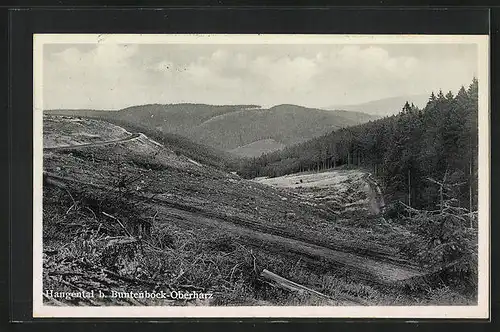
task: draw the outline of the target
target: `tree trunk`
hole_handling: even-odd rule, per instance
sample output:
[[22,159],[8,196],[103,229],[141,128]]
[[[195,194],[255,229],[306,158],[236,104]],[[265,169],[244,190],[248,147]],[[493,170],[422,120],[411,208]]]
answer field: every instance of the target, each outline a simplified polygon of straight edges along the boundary
[[440,211],[443,212],[444,206],[443,189],[443,184],[441,184],[440,187]]
[[[412,170],[408,169],[408,206],[412,207],[411,206],[411,176],[411,171]],[[409,210],[409,215],[411,218],[411,213]]]
[[472,166],[473,160],[473,156],[471,152],[471,156],[469,164],[469,201],[470,221],[470,227],[472,230],[473,226],[473,202],[472,193],[473,195],[472,185],[473,181],[472,176],[472,171],[473,167]]

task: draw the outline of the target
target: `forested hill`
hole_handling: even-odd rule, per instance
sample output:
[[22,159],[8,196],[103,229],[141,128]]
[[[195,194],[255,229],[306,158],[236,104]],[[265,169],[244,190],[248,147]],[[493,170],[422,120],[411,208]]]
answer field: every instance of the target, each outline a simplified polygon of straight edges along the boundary
[[195,142],[228,152],[232,152],[240,156],[254,156],[266,152],[274,151],[278,148],[306,141],[335,129],[360,124],[379,117],[352,111],[330,111],[293,105],[280,105],[265,109],[255,105],[232,105],[176,104],[168,105],[156,104],[129,107],[118,111],[64,110],[46,110],[45,114],[97,117],[141,127],[165,133],[181,135]]
[[266,109],[254,109],[228,113],[211,119],[198,126],[192,128],[186,135],[192,139],[223,150],[230,151],[259,141],[268,139],[287,146],[306,141],[335,129],[359,124],[378,118],[367,114],[357,112],[337,111],[329,111],[287,104],[283,104]]
[[240,175],[249,178],[260,176],[276,176],[308,170],[318,170],[345,165],[367,168],[381,181],[387,193],[413,207],[422,208],[430,208],[443,202],[443,196],[451,197],[460,206],[474,209],[477,203],[478,103],[478,83],[475,78],[466,90],[463,86],[455,96],[451,91],[444,95],[441,90],[436,96],[433,92],[423,110],[406,102],[399,114],[359,125],[338,130],[300,144],[253,159],[242,165],[239,171]]

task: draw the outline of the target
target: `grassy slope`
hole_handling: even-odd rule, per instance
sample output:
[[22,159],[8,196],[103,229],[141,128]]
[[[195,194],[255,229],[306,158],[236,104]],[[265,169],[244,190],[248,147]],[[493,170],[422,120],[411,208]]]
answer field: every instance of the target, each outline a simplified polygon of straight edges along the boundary
[[[108,112],[98,111],[91,111],[82,113],[76,111],[77,117],[83,117],[88,119],[105,120],[108,124],[110,123],[124,128],[130,132],[141,132],[152,139],[168,147],[177,154],[186,156],[201,163],[227,170],[236,170],[239,163],[239,158],[227,152],[223,151],[201,144],[192,141],[180,135],[169,133],[165,133],[160,130],[152,128],[147,124],[130,122],[117,117],[110,116]],[[75,116],[74,112],[60,111],[62,112],[46,112],[49,114],[57,115],[56,119],[61,116]],[[58,131],[64,130],[65,123],[60,121]],[[80,128],[71,128],[77,132]],[[53,132],[52,137],[58,134]],[[74,135],[72,135],[71,139],[74,139]],[[50,128],[46,128],[48,129],[50,134]]]
[[[44,166],[46,171],[88,183],[101,184],[103,188],[77,183],[69,184],[68,191],[44,185],[44,235],[45,265],[44,278],[45,288],[95,288],[109,290],[152,289],[155,283],[178,290],[190,290],[189,286],[217,293],[215,301],[207,304],[322,304],[318,299],[289,295],[259,282],[257,271],[265,268],[335,297],[339,305],[352,303],[347,296],[368,300],[373,303],[404,304],[413,299],[388,290],[381,290],[360,281],[343,270],[322,269],[301,259],[290,259],[281,252],[275,252],[213,227],[206,227],[201,216],[217,217],[227,221],[251,224],[295,237],[304,237],[348,247],[359,248],[360,243],[369,243],[366,249],[378,247],[371,240],[375,235],[360,231],[359,227],[343,227],[339,230],[331,216],[321,209],[302,204],[301,200],[286,192],[243,180],[214,167],[195,165],[184,156],[173,153],[169,148],[161,149],[141,139],[127,144],[44,154]],[[102,212],[114,215],[131,231],[136,224],[142,221],[152,221],[152,231],[143,235],[152,246],[133,244],[109,245],[113,240],[105,236],[124,238],[125,234],[115,221],[105,216]],[[173,206],[195,211],[201,218],[189,219]],[[122,196],[108,188],[118,188],[120,180],[136,179],[121,188]],[[141,195],[154,195],[168,204],[140,199]],[[110,270],[121,278],[105,273],[102,269]],[[61,284],[61,272],[66,283]],[[391,235],[389,230],[381,238]],[[113,304],[131,304],[126,301]],[[294,218],[286,217],[291,212]],[[184,302],[167,303],[175,305]]]
[[[318,276],[303,268],[300,262],[291,262],[279,256],[254,250],[238,241],[237,237],[230,236],[215,229],[191,224],[187,225],[168,209],[163,209],[156,204],[141,203],[129,198],[118,199],[116,193],[79,184],[70,187],[71,196],[63,190],[45,186],[44,195],[44,246],[47,252],[58,251],[45,258],[45,288],[72,290],[66,283],[85,289],[97,288],[107,290],[151,290],[151,285],[119,281],[108,275],[103,277],[99,269],[106,269],[132,280],[153,280],[177,290],[190,290],[186,285],[194,285],[199,289],[218,294],[212,304],[261,304],[266,302],[296,304],[322,304],[320,300],[293,296],[269,288],[262,284],[257,284],[254,268],[266,268],[303,283]],[[156,151],[143,142],[135,142],[122,146],[93,148],[46,154],[44,162],[46,171],[81,181],[113,186],[120,175],[133,177],[139,173],[142,185],[150,194],[159,191],[170,201],[181,205],[226,215],[233,213],[254,213],[250,205],[262,191],[243,193],[238,178],[210,167],[200,167],[164,149],[152,159]],[[103,211],[119,218],[129,230],[139,220],[155,217],[152,233],[146,239],[160,250],[123,244],[116,251],[105,236],[115,237],[125,235],[112,219],[102,216]],[[81,273],[84,277],[76,275],[65,278],[65,284],[61,284],[56,277],[62,273]],[[136,187],[136,182],[123,190],[132,193]],[[114,304],[131,304],[124,301],[108,301]],[[335,285],[335,276],[331,276],[330,284]],[[105,285],[111,278],[116,285]],[[184,302],[167,303],[180,306]],[[151,300],[148,304],[159,304]],[[349,303],[341,301],[337,304]]]
[[146,125],[142,124],[135,124],[124,120],[112,118],[106,120],[109,122],[118,125],[132,132],[140,132],[171,149],[177,154],[186,156],[198,162],[228,171],[237,169],[239,162],[239,158],[227,152],[202,144],[194,142],[180,135],[162,132],[162,131],[153,129]]

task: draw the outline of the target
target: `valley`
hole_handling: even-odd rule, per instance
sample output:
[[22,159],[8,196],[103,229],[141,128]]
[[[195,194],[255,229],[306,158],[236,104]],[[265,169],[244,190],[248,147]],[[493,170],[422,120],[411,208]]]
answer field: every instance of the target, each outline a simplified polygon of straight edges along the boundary
[[330,111],[293,105],[279,105],[266,109],[253,105],[228,105],[176,104],[170,105],[152,104],[131,107],[116,111],[82,110],[47,110],[46,114],[90,117],[121,124],[125,124],[140,128],[145,131],[155,131],[165,134],[174,134],[183,136],[196,143],[203,144],[222,151],[232,152],[241,157],[258,157],[263,154],[317,137],[333,130],[374,120],[379,117],[359,112],[351,112],[336,110]]
[[[419,267],[400,251],[400,247],[413,235],[402,226],[387,222],[381,214],[384,204],[376,184],[366,171],[354,169],[336,169],[317,173],[307,172],[272,178],[243,179],[228,171],[206,163],[188,150],[196,145],[185,145],[183,150],[176,147],[177,141],[162,141],[98,119],[45,115],[44,124],[44,281],[46,285],[72,289],[99,289],[106,292],[165,288],[177,290],[200,290],[214,292],[214,300],[188,302],[197,305],[325,305],[325,300],[306,294],[289,293],[271,286],[260,278],[261,270],[266,269],[325,294],[337,305],[367,304],[380,305],[398,305],[412,302],[427,303],[433,300],[415,292],[429,272]],[[186,305],[181,301],[157,301],[138,303],[144,305]],[[105,305],[139,305],[132,301],[107,299]],[[72,305],[81,305],[86,303],[66,303]]]

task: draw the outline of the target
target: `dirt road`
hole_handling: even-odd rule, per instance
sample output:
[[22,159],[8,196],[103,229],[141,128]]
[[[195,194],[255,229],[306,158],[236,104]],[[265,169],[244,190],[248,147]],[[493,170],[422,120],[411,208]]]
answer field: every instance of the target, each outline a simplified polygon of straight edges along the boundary
[[54,151],[71,149],[86,148],[91,147],[102,146],[127,142],[140,138],[142,134],[140,133],[133,133],[128,137],[120,139],[99,142],[74,145],[59,146],[51,147],[44,147],[44,150],[50,151]]
[[[391,286],[426,274],[413,267],[375,259],[371,257],[332,249],[312,243],[287,236],[286,234],[278,235],[272,229],[244,220],[237,220],[220,216],[211,215],[187,206],[173,203],[166,199],[158,197],[151,200],[145,197],[146,200],[150,200],[158,212],[157,220],[164,222],[173,222],[181,226],[190,228],[205,227],[214,228],[220,231],[227,232],[237,237],[246,244],[289,257],[293,257],[296,261],[299,257],[304,261],[317,268],[324,269],[345,271],[351,279],[359,279],[378,284]],[[60,186],[64,183],[74,182],[92,186],[99,189],[108,191],[115,189],[107,186],[85,183],[74,179],[57,176],[49,173],[45,173],[46,179],[52,179],[49,184]]]
[[191,226],[198,226],[203,225],[232,233],[249,245],[266,249],[270,251],[297,259],[301,258],[311,265],[325,269],[335,269],[348,271],[350,277],[384,285],[391,285],[423,275],[422,271],[409,267],[405,267],[346,252],[335,250],[288,237],[276,235],[237,225],[223,218],[207,217],[194,212],[164,206],[159,214],[158,220],[166,220]]

